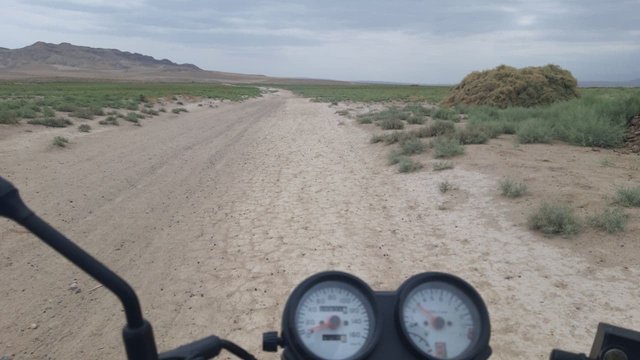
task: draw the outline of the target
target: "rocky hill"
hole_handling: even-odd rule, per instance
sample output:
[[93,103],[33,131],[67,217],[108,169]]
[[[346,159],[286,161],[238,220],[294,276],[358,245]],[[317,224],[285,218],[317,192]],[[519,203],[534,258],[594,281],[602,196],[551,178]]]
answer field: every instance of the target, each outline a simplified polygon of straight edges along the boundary
[[178,64],[166,59],[158,60],[150,56],[122,51],[115,49],[104,49],[73,45],[68,43],[54,44],[42,42],[37,42],[32,45],[23,48],[12,50],[0,47],[0,69],[5,70],[48,66],[53,69],[64,70],[94,70],[98,71],[107,70],[144,70],[203,71],[193,64]]

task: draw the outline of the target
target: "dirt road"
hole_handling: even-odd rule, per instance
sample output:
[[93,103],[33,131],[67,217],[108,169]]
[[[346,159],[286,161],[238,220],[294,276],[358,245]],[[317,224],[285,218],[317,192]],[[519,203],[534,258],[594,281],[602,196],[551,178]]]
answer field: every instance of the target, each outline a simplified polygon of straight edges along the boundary
[[[161,350],[214,333],[243,345],[262,358],[276,359],[259,351],[262,331],[279,329],[280,316],[289,292],[303,279],[320,270],[337,269],[354,273],[376,289],[393,290],[412,274],[432,270],[452,272],[470,281],[485,298],[492,318],[494,359],[546,359],[553,346],[584,352],[590,347],[596,324],[602,320],[640,329],[640,317],[637,311],[640,272],[637,267],[598,268],[573,251],[552,246],[509,219],[510,206],[493,195],[498,179],[460,166],[445,174],[462,189],[444,196],[436,186],[446,175],[427,171],[402,176],[386,165],[385,152],[368,143],[369,134],[325,105],[281,92],[250,101],[213,108],[192,106],[189,113],[146,120],[142,128],[123,127],[74,136],[68,149],[52,149],[49,144],[54,134],[73,132],[64,128],[0,137],[0,173],[19,187],[24,199],[34,210],[127,279],[137,290],[147,319],[151,320]],[[97,284],[18,227],[0,219],[0,354],[19,359],[100,359],[125,358],[119,336],[125,319],[115,298],[103,288],[91,290]]]

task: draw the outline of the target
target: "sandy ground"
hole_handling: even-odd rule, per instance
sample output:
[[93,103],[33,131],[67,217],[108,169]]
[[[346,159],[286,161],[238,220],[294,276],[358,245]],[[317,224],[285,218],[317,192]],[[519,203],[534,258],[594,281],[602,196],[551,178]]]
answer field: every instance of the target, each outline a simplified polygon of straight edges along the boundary
[[[24,199],[34,210],[127,279],[138,291],[146,318],[152,322],[161,351],[213,333],[238,343],[265,359],[277,359],[276,355],[260,353],[261,332],[278,329],[285,301],[295,285],[315,272],[331,269],[349,271],[379,290],[394,290],[410,275],[425,271],[448,271],[467,279],[485,297],[492,318],[494,359],[546,359],[552,347],[588,352],[599,320],[640,329],[640,315],[635,309],[640,299],[637,228],[618,236],[589,233],[574,239],[547,239],[525,229],[526,212],[546,196],[563,199],[591,211],[616,184],[610,180],[623,176],[621,185],[639,180],[635,157],[558,145],[517,147],[507,138],[495,140],[489,145],[468,148],[468,154],[456,160],[456,169],[442,172],[424,171],[403,176],[386,164],[387,147],[368,144],[371,130],[339,115],[330,107],[281,92],[237,104],[224,104],[216,108],[190,106],[189,114],[169,115],[143,121],[143,127],[122,126],[81,135],[74,129],[39,129],[27,134],[22,127],[0,127],[0,173],[19,187]],[[0,219],[0,354],[18,359],[125,358],[119,334],[125,320],[116,298],[93,281],[16,225]],[[531,195],[515,201],[498,196],[497,181],[515,173],[530,183]],[[49,144],[58,133],[71,138],[70,148],[57,150]],[[441,195],[436,184],[447,179],[460,189]],[[613,167],[599,167],[598,159],[610,155]],[[586,195],[572,195],[582,188]]]

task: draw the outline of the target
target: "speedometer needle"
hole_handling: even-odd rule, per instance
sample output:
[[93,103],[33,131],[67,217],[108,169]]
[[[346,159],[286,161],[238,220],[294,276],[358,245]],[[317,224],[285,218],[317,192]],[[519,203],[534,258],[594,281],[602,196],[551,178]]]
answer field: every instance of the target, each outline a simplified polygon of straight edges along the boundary
[[423,307],[419,302],[417,306],[419,310],[424,316],[428,318],[431,325],[433,327],[437,330],[442,329],[444,325],[444,320],[440,317],[438,317],[434,315],[428,310]]
[[314,333],[322,330],[328,328],[332,330],[333,330],[337,329],[340,325],[341,324],[341,320],[338,316],[334,315],[330,317],[330,318],[316,326],[310,329],[309,330],[310,333]]

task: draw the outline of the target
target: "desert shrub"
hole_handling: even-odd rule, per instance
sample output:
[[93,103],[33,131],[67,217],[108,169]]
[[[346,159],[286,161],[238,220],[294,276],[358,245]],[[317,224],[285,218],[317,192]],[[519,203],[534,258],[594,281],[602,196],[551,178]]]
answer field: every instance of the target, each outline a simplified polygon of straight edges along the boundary
[[106,119],[99,121],[99,124],[102,125],[109,125],[118,126],[119,124],[119,123],[116,116],[111,115],[106,118]]
[[134,123],[138,123],[140,118],[141,119],[145,117],[144,116],[140,114],[134,112],[130,112],[123,118],[126,120]]
[[159,115],[158,111],[154,110],[155,109],[151,109],[144,107],[141,111],[141,113],[146,114],[151,116],[155,116]]
[[445,193],[451,190],[453,190],[455,189],[455,185],[454,185],[448,181],[443,181],[445,182],[440,182],[438,185],[439,190],[441,193]]
[[1,109],[0,107],[0,124],[14,124],[19,123],[19,119],[17,113],[13,110],[5,109]]
[[44,107],[42,111],[43,115],[43,117],[47,118],[54,117],[55,117],[55,111],[50,107]]
[[55,137],[54,138],[52,144],[57,147],[66,147],[66,146],[69,142],[69,140],[61,136],[57,136]]
[[502,195],[510,198],[514,198],[519,197],[527,193],[527,187],[525,183],[516,181],[511,179],[503,179],[499,184]]
[[548,143],[552,140],[553,136],[553,131],[550,127],[546,126],[540,124],[540,119],[529,119],[522,123],[518,128],[516,132],[519,142],[523,144],[536,143]]
[[87,124],[82,124],[78,126],[78,130],[81,132],[90,132],[91,130],[91,126]]
[[[64,102],[60,102],[62,103],[57,103],[53,106],[56,111],[63,112],[72,112],[76,111],[77,107],[74,105],[70,103]],[[45,116],[47,116],[46,113]]]
[[416,129],[412,130],[411,133],[415,136],[421,138],[439,136],[449,134],[455,132],[455,125],[452,121],[436,120],[433,124]]
[[430,108],[425,108],[424,106],[417,104],[410,104],[405,106],[402,110],[406,112],[412,113],[413,115],[422,117],[431,115],[432,111]]
[[483,125],[468,124],[465,128],[460,129],[456,129],[454,137],[458,139],[461,144],[484,144],[488,141],[490,137]]
[[184,108],[180,107],[181,108],[176,108],[172,109],[172,112],[175,114],[180,114],[182,112],[187,112],[189,111]]
[[390,151],[387,157],[387,158],[389,165],[394,165],[400,162],[400,160],[407,157],[408,156],[403,155],[400,151],[396,150],[391,150],[393,151]]
[[137,111],[139,108],[138,102],[132,101],[128,101],[124,106],[125,109],[130,110]]
[[376,134],[372,136],[370,140],[370,143],[374,144],[375,143],[383,142],[385,139],[385,134]]
[[605,231],[609,233],[614,233],[619,232],[624,230],[630,216],[621,209],[617,208],[605,208],[602,212],[596,215],[590,217],[588,221],[590,225],[598,229]]
[[454,165],[452,161],[438,161],[433,163],[433,170],[436,171],[441,171],[449,169],[451,169],[455,166]]
[[414,172],[420,170],[423,166],[422,164],[410,158],[405,156],[406,157],[403,157],[399,160],[398,165],[399,172],[403,173]]
[[608,119],[598,116],[584,118],[580,121],[575,123],[570,127],[557,132],[559,138],[575,145],[593,147],[611,148],[620,147],[623,143],[624,136],[626,132],[626,127],[621,124],[615,125]]
[[614,201],[618,204],[627,207],[640,207],[640,187],[622,187],[617,189]]
[[528,224],[530,229],[534,230],[538,230],[546,234],[554,234],[569,235],[576,234],[580,229],[580,223],[578,219],[571,208],[565,205],[543,203],[529,218]]
[[88,108],[77,108],[77,109],[70,113],[69,116],[74,117],[92,120],[94,117],[94,112],[92,109]]
[[166,108],[163,107],[159,109],[159,112],[163,112],[163,113],[167,112]]
[[434,139],[431,144],[434,150],[434,157],[439,158],[446,158],[455,156],[460,155],[464,153],[464,146],[456,139],[444,136],[441,136]]
[[380,135],[382,137],[382,141],[383,141],[388,145],[405,141],[413,137],[414,137],[413,134],[401,131],[394,131],[386,134]]
[[57,118],[45,118],[29,120],[28,122],[29,124],[46,126],[49,127],[65,127],[73,124],[70,120],[66,118],[59,117]]
[[395,130],[402,129],[404,128],[404,124],[402,120],[395,118],[387,118],[389,119],[384,119],[379,121],[378,124],[382,129],[389,130]]
[[412,124],[417,124],[421,125],[425,123],[426,119],[422,116],[414,116],[416,115],[412,116],[407,119],[406,118],[407,123]]
[[17,110],[17,116],[21,118],[27,118],[32,119],[36,117],[37,116],[37,112],[31,107],[27,106],[23,106]]
[[549,65],[539,67],[529,67],[518,69],[505,65],[501,65],[493,69],[477,72],[473,72],[465,77],[451,92],[443,104],[452,105],[460,104],[473,105],[486,105],[501,108],[516,106],[529,107],[540,105],[547,105],[559,101],[574,99],[579,97],[577,89],[577,81],[570,72],[556,65]]
[[433,118],[437,119],[448,120],[456,122],[458,122],[460,118],[457,112],[453,110],[445,108],[438,108],[432,115]]
[[402,155],[409,155],[418,154],[424,152],[426,148],[425,144],[420,140],[416,138],[410,138],[403,141],[400,145]]

